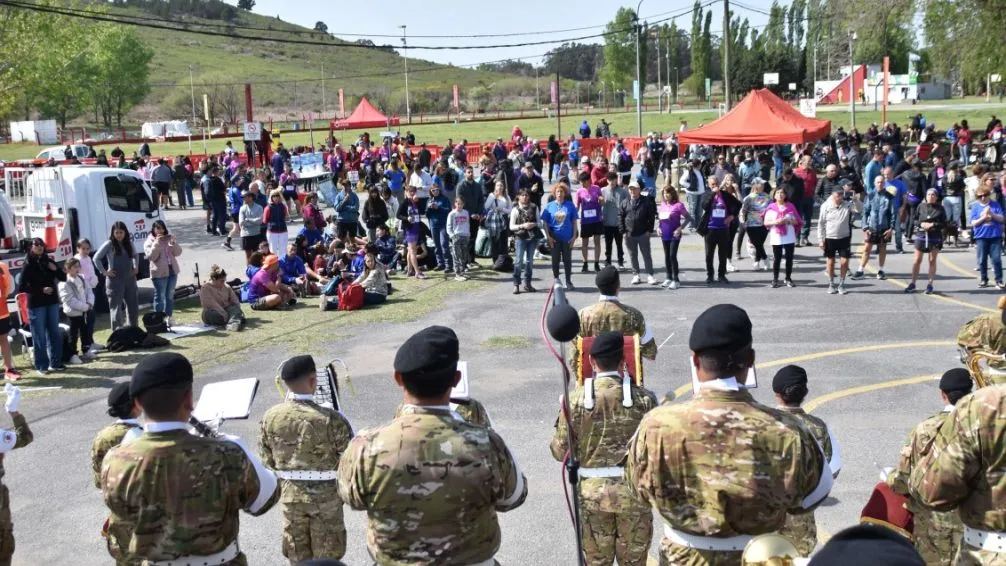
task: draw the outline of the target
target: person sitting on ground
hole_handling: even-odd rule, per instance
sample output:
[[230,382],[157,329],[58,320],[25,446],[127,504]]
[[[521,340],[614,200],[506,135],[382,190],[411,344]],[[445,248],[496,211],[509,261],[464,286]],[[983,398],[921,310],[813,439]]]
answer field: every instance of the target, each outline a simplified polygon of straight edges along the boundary
[[225,326],[230,331],[239,331],[243,329],[246,321],[237,296],[233,289],[226,283],[226,272],[218,265],[214,264],[210,270],[208,284],[200,288],[201,321],[205,324],[212,326]]
[[394,237],[390,235],[387,225],[382,224],[377,226],[376,231],[376,239],[373,243],[378,249],[377,259],[386,267],[388,275],[394,275],[401,259],[401,255],[397,250],[397,243]]
[[279,259],[280,282],[298,291],[305,296],[318,294],[318,286],[314,281],[328,282],[308,268],[303,258],[297,252],[297,243],[291,243],[288,247],[286,255]]
[[353,284],[361,285],[364,289],[365,293],[364,298],[364,305],[376,305],[385,302],[388,293],[389,287],[387,276],[383,265],[378,262],[376,256],[370,252],[364,255],[364,271],[353,282]]
[[262,259],[262,267],[251,279],[249,284],[248,301],[252,310],[271,310],[283,306],[291,306],[296,304],[295,294],[291,288],[279,281],[279,258],[274,255],[269,255]]

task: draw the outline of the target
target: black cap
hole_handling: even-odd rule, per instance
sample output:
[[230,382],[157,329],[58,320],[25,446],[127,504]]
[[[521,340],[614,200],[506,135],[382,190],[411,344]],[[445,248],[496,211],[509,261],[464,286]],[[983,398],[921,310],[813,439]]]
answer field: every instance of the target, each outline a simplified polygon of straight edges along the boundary
[[909,539],[891,529],[871,524],[863,524],[846,529],[831,538],[810,560],[810,566],[845,566],[849,564],[860,566],[924,566],[925,562],[921,557]]
[[579,316],[576,310],[568,304],[564,304],[552,308],[547,317],[546,322],[549,335],[558,342],[567,342],[571,341],[579,334],[580,326]]
[[286,360],[280,367],[280,376],[283,381],[294,381],[316,372],[316,365],[312,355],[297,355]]
[[711,307],[702,313],[693,324],[689,340],[689,349],[695,352],[711,349],[729,351],[737,351],[752,344],[752,323],[746,312],[738,306],[731,304],[719,304]]
[[590,356],[595,358],[608,359],[618,359],[622,358],[624,340],[623,335],[617,332],[609,331],[596,336],[593,341],[590,348]]
[[599,288],[609,288],[619,285],[619,273],[617,268],[613,266],[606,266],[596,273],[595,278],[595,285]]
[[939,384],[939,388],[943,391],[969,391],[972,387],[972,379],[969,372],[963,368],[955,368],[945,372],[941,377]]
[[773,379],[772,385],[774,393],[781,393],[789,386],[798,385],[802,385],[806,386],[808,379],[806,370],[800,366],[792,365],[788,365],[778,370]]
[[130,386],[130,382],[127,381],[116,384],[110,391],[108,397],[108,407],[107,412],[109,416],[116,418],[127,418],[133,406],[133,402],[129,392]]
[[430,326],[412,335],[399,347],[394,360],[394,370],[400,374],[420,377],[426,374],[436,374],[449,369],[455,372],[459,356],[459,344],[458,337],[452,329],[442,326]]
[[183,355],[172,352],[158,352],[143,358],[135,367],[132,373],[129,388],[129,395],[135,398],[141,393],[150,389],[164,387],[174,387],[193,383],[193,371],[191,363]]

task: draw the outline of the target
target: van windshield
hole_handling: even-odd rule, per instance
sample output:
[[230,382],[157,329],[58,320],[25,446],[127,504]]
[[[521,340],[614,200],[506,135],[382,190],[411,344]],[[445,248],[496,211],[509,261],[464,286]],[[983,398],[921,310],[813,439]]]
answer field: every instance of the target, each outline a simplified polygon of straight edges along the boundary
[[109,205],[113,211],[146,213],[154,211],[155,207],[141,179],[134,177],[122,175],[105,177],[104,181],[106,193]]

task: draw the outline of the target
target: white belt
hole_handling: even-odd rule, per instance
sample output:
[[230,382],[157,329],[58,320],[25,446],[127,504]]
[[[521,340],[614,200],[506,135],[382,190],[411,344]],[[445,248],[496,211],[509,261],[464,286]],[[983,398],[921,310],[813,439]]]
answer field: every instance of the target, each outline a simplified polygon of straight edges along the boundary
[[1006,553],[1006,533],[981,530],[969,527],[965,525],[963,539],[965,544],[971,547],[987,551],[998,553]]
[[579,468],[579,477],[584,478],[623,478],[624,468],[619,466],[609,466],[611,467],[589,468]]
[[147,560],[142,563],[145,566],[208,566],[221,565],[235,559],[239,553],[239,548],[236,540],[231,543],[223,550],[214,554],[205,556],[184,556],[172,560],[156,561]]
[[476,563],[467,566],[495,566],[496,562],[494,558],[490,558],[486,560]]
[[691,534],[676,530],[665,524],[664,527],[664,536],[674,543],[678,545],[700,550],[715,551],[729,551],[742,552],[746,544],[754,537],[747,535],[739,535],[725,538],[697,535]]
[[276,470],[275,473],[278,478],[286,480],[297,481],[324,481],[337,479],[338,471],[304,471],[300,470],[284,471]]

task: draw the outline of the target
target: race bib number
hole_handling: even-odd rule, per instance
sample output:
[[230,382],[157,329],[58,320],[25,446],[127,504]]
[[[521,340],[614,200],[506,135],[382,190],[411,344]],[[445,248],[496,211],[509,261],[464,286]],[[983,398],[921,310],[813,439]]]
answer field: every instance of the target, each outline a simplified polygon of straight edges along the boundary
[[583,218],[586,219],[592,219],[597,217],[597,210],[591,209],[587,209],[583,211]]
[[296,190],[295,186],[291,184],[290,185],[286,185],[285,190],[288,192],[295,192]]
[[350,171],[347,175],[348,179],[354,184],[359,182],[359,172],[357,171]]
[[663,211],[659,211],[659,219],[662,220],[669,220],[671,217],[671,211],[669,210],[661,210]]
[[725,218],[726,216],[726,210],[724,209],[713,209],[712,213],[712,217],[715,218]]

